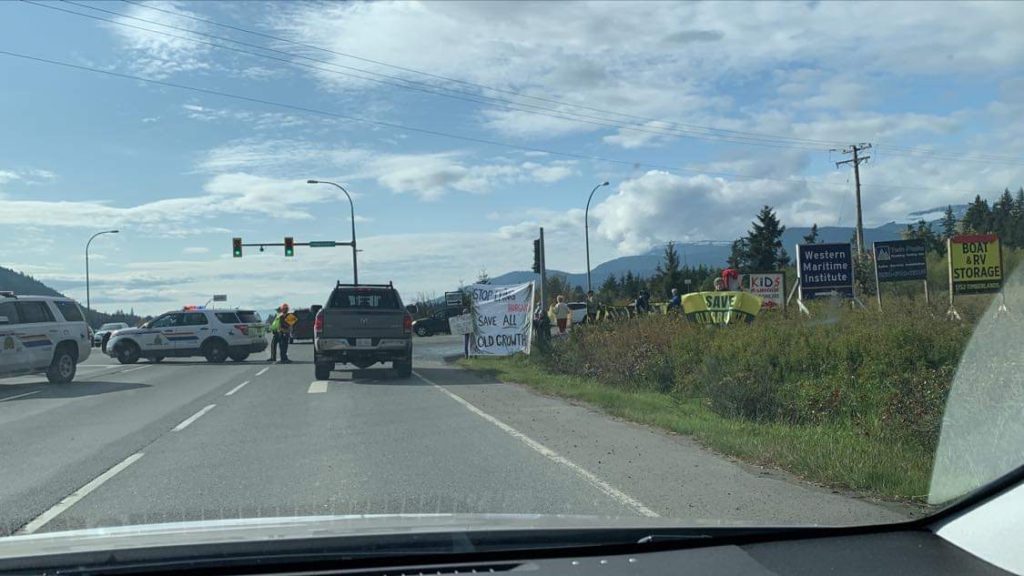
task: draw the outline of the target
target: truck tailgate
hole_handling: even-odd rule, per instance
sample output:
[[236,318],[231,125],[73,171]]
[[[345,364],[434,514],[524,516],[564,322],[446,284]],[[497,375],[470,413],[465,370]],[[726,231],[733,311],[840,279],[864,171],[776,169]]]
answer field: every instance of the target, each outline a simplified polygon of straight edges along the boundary
[[324,316],[322,338],[400,338],[406,336],[403,326],[405,310],[373,310],[348,308],[344,309],[331,309],[325,308],[323,312]]

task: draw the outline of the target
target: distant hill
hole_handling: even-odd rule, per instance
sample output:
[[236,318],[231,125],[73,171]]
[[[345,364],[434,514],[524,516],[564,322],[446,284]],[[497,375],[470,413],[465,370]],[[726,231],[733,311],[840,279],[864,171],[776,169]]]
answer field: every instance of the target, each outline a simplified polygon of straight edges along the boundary
[[[0,291],[12,291],[16,294],[27,295],[58,296],[65,295],[26,274],[0,266]],[[101,324],[109,322],[126,322],[134,326],[144,319],[130,312],[117,311],[113,313],[105,313],[87,309],[80,303],[85,311],[91,325],[96,328]]]
[[[649,277],[654,274],[663,257],[664,246],[659,246],[644,254],[616,258],[600,264],[592,269],[592,282],[596,289],[610,275],[620,276],[631,270],[635,276]],[[684,264],[691,267],[703,265],[714,267],[724,266],[731,251],[730,243],[696,243],[676,242],[677,249]],[[898,240],[907,225],[891,222],[876,228],[865,228],[864,233],[866,245],[877,241]],[[854,227],[827,226],[819,228],[819,243],[841,243],[850,242],[854,232]],[[517,284],[537,280],[540,276],[530,271],[513,271],[490,278],[492,284]],[[791,227],[783,235],[783,245],[791,257],[795,257],[795,247],[810,231],[810,227]],[[547,274],[565,276],[571,286],[586,286],[586,272],[572,273],[549,269]]]

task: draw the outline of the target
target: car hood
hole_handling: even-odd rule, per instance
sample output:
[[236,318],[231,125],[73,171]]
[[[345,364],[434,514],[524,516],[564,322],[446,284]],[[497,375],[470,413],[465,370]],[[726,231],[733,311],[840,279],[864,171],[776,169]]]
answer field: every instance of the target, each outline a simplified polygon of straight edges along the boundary
[[18,535],[0,538],[0,559],[20,558],[84,552],[146,548],[161,546],[188,546],[231,543],[298,540],[352,536],[386,536],[457,532],[472,532],[558,530],[697,528],[727,528],[750,527],[749,523],[721,521],[683,522],[659,518],[486,514],[398,514],[394,515],[338,515],[215,520],[152,524]]

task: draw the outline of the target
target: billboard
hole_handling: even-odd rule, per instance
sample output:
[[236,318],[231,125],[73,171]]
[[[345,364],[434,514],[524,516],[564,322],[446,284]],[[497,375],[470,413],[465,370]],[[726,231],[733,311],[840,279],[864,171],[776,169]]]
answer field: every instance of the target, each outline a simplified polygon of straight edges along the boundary
[[504,356],[514,354],[518,352],[529,353],[533,329],[532,314],[534,306],[534,283],[530,282],[518,285],[498,286],[486,284],[474,284],[471,288],[473,328],[471,338],[471,354],[486,356]]
[[921,240],[901,240],[897,241],[874,242],[873,246],[877,280],[883,282],[914,280],[927,280],[926,244]]
[[748,280],[748,289],[750,293],[762,298],[762,309],[767,310],[783,310],[785,307],[785,277],[783,273],[779,272],[773,272],[771,273],[755,273],[746,275]]
[[1002,288],[1003,276],[1001,247],[999,238],[995,234],[953,236],[947,240],[950,289],[952,295],[979,294],[998,292]]
[[847,243],[836,243],[832,244],[807,244],[797,245],[797,267],[799,278],[799,296],[801,300],[836,294],[840,296],[853,297],[853,289],[854,275],[851,244]]

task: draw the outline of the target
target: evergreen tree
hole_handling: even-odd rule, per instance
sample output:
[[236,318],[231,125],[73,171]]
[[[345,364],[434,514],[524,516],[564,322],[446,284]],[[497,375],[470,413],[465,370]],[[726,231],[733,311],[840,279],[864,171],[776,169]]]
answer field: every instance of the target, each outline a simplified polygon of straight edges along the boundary
[[620,298],[620,286],[614,274],[610,274],[601,285],[598,292],[601,302],[605,303],[609,303]]
[[1001,239],[1009,237],[1013,232],[1013,225],[1012,216],[1014,201],[1011,193],[1007,187],[998,200],[993,204],[992,209],[991,231],[997,234]]
[[804,244],[816,244],[818,240],[819,236],[818,226],[815,222],[811,227],[810,233],[802,237]]
[[740,238],[732,242],[730,256],[728,257],[727,262],[730,267],[737,269],[743,267],[748,260],[749,256],[749,243],[747,238]]
[[1007,239],[1007,244],[1016,248],[1024,247],[1024,187],[1020,187],[1014,200],[1011,212],[1012,232]]
[[678,252],[676,251],[674,242],[669,242],[665,249],[663,262],[658,265],[656,269],[656,273],[651,283],[655,295],[668,295],[672,288],[680,289],[683,282],[683,276],[680,266],[680,260]]
[[982,233],[986,233],[991,231],[991,227],[992,213],[987,200],[981,198],[979,194],[969,206],[962,220],[962,225],[965,232]]
[[943,218],[941,222],[943,239],[946,239],[956,234],[956,227],[957,221],[951,205],[948,205],[945,211]]
[[782,236],[786,229],[780,222],[771,207],[766,205],[762,208],[747,235],[745,257],[740,260],[740,268],[752,272],[759,272],[775,270],[785,267],[789,262],[789,257],[782,245]]

